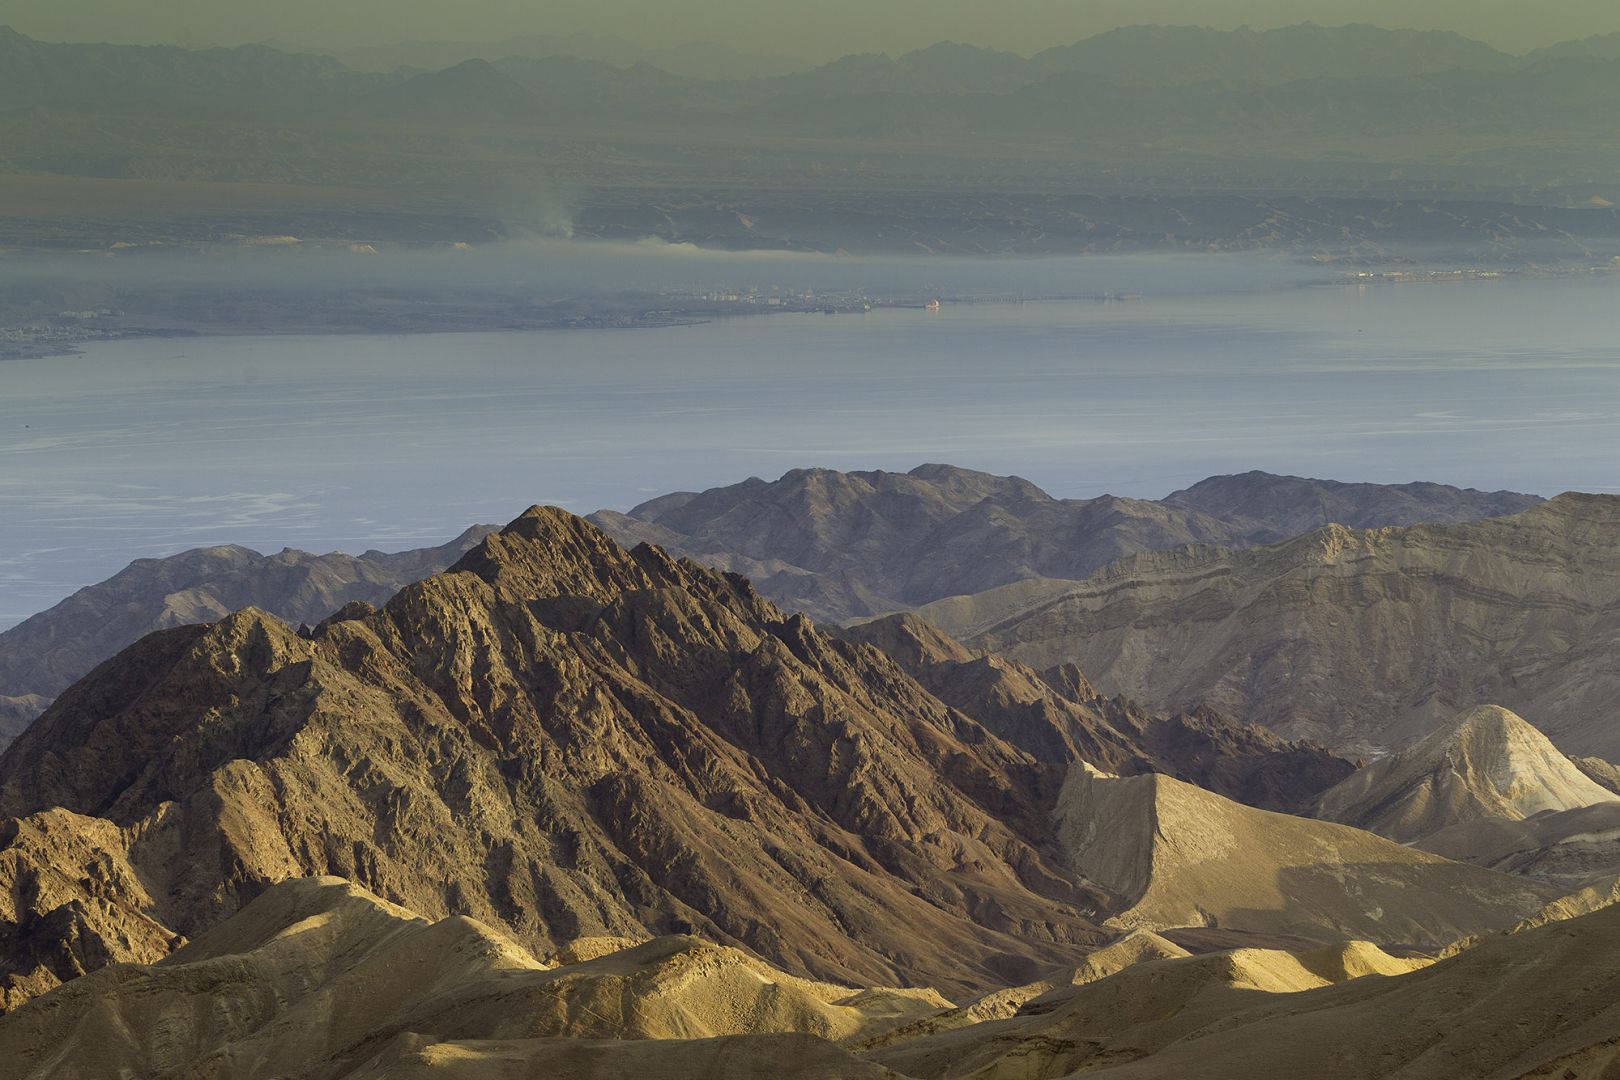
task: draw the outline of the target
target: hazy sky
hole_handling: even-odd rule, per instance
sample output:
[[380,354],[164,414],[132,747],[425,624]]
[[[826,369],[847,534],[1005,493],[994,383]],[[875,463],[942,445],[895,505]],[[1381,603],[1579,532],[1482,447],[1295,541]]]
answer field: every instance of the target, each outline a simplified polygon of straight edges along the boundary
[[1267,27],[1309,21],[1332,25],[1358,21],[1393,27],[1452,29],[1514,52],[1574,37],[1620,31],[1620,4],[1612,0],[1359,0],[983,0],[0,0],[0,22],[43,39],[145,42],[226,43],[269,40],[341,47],[413,40],[487,40],[525,34],[581,32],[618,35],[648,46],[709,39],[754,52],[818,58],[857,51],[900,51],[942,40],[969,41],[1028,53],[1124,24],[1161,23]]

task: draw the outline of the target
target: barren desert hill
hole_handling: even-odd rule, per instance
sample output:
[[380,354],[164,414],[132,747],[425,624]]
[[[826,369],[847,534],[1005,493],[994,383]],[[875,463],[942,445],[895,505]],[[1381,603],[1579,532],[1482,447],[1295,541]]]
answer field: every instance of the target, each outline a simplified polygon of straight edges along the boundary
[[660,496],[623,514],[601,511],[591,519],[623,542],[648,541],[750,577],[767,597],[823,621],[841,622],[903,610],[949,596],[974,593],[1028,578],[1081,579],[1125,554],[1203,543],[1243,548],[1292,536],[1335,522],[1355,527],[1465,521],[1522,511],[1540,501],[1537,496],[1468,490],[1434,484],[1351,484],[1254,472],[1208,479],[1158,501],[1128,498],[1058,499],[1019,477],[1002,477],[942,464],[927,464],[905,473],[796,468],[773,482],[754,478],[729,486]]
[[1336,1077],[1567,1075],[1598,1077],[1616,1060],[1614,983],[1620,906],[1482,938],[1446,960],[1394,957],[1362,941],[1302,950],[1248,948],[1192,956],[1148,932],[1129,933],[1041,987],[1017,988],[1016,1005],[981,998],[991,1018],[969,1015],[929,990],[849,987],[797,978],[741,951],[682,935],[583,951],[591,958],[544,962],[492,926],[461,916],[429,920],[338,877],[282,881],[178,951],[152,964],[115,964],[74,980],[0,1017],[0,1053],[19,1080],[205,1075],[222,1079],[372,1080],[383,1077],[490,1080],[536,1075],[585,1080],[636,1075],[662,1080],[744,1080],[767,1075],[799,1080],[1062,1076],[1301,1075]]
[[870,1035],[949,1006],[933,992],[848,988],[793,978],[744,953],[687,937],[661,938],[580,963],[547,967],[498,930],[462,916],[429,921],[339,878],[307,878],[276,884],[228,920],[156,964],[108,966],[0,1018],[0,1053],[17,1079],[206,1075],[226,1080],[268,1077],[337,1078],[410,1074],[449,1076],[505,1077],[512,1063],[525,1061],[553,1076],[760,1076],[773,1058],[772,1075],[807,1077],[882,1076],[839,1049],[834,1042]]
[[[625,552],[591,525],[560,511],[537,508],[481,542],[450,570],[407,587],[380,610],[350,609],[303,636],[260,611],[152,634],[74,686],[0,758],[0,811],[13,820],[0,853],[14,907],[3,925],[12,1001],[109,960],[158,960],[164,933],[192,938],[281,878],[335,873],[434,919],[463,912],[504,930],[535,951],[578,936],[688,933],[747,948],[793,973],[866,985],[998,986],[1080,955],[1103,936],[1087,913],[1101,900],[1049,859],[1057,771],[935,699],[877,650],[830,639],[761,600],[747,584],[644,547]],[[116,882],[90,865],[120,867]]]
[[869,1058],[920,1080],[970,1076],[980,1080],[1020,1080],[1031,1076],[1149,1078],[1193,1076],[1235,1080],[1276,1076],[1368,1080],[1397,1076],[1422,1080],[1542,1076],[1602,1080],[1619,1067],[1620,983],[1620,907],[1610,906],[1584,916],[1483,939],[1454,956],[1414,970],[1291,988],[1287,972],[1301,969],[1300,957],[1243,956],[1239,953],[1160,960],[1128,968],[1111,978],[1073,989],[1052,1007],[1000,1021],[893,1043],[870,1052]]
[[1417,842],[1450,827],[1486,820],[1514,821],[1617,801],[1615,794],[1590,779],[1540,732],[1508,709],[1481,705],[1465,711],[1412,746],[1365,766],[1320,796],[1315,810],[1318,816],[1372,831],[1403,843]]
[[1563,889],[1450,861],[1347,826],[1251,808],[1163,775],[1108,777],[1083,764],[1073,766],[1057,810],[1065,863],[1115,898],[1107,926],[1160,931],[1186,926],[1206,926],[1330,942],[1348,939],[1437,948],[1484,929],[1506,930],[1558,896]]
[[1614,758],[1620,751],[1620,728],[1612,723],[1612,704],[1620,690],[1611,656],[1620,641],[1620,497],[1567,493],[1516,515],[1466,523],[1363,530],[1334,526],[1272,546],[1242,550],[1202,546],[1136,554],[1106,567],[1082,583],[1029,583],[928,605],[918,613],[973,647],[988,649],[1039,668],[1069,661],[1087,672],[1104,692],[1124,694],[1159,712],[1205,703],[1234,718],[1266,725],[1289,737],[1313,739],[1339,751],[1375,755],[1421,739],[1461,710],[1486,701],[1515,711],[1550,737],[1566,753]]

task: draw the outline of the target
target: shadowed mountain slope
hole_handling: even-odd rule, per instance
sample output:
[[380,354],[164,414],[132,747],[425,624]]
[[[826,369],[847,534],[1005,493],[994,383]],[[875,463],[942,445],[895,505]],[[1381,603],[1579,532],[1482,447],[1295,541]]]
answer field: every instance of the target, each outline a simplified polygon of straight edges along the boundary
[[1487,493],[1428,484],[1390,486],[1310,480],[1257,473],[1212,478],[1158,502],[1105,496],[1088,500],[1057,500],[1027,481],[930,463],[906,473],[793,470],[772,483],[756,479],[699,493],[677,493],[651,500],[624,514],[601,511],[591,519],[623,542],[646,540],[750,577],[767,597],[818,619],[836,621],[885,613],[1031,578],[1079,579],[1127,554],[1207,542],[1236,548],[1264,543],[1336,522],[1359,527],[1464,520],[1516,512],[1540,501],[1536,497],[1505,492]]
[[1525,717],[1565,752],[1614,756],[1620,745],[1612,704],[1620,695],[1620,671],[1612,661],[1620,638],[1620,497],[1568,493],[1514,516],[1469,523],[1369,530],[1330,527],[1274,546],[1240,551],[1202,547],[1140,554],[1118,561],[1079,585],[1057,582],[1027,583],[927,606],[919,613],[964,641],[1040,668],[1069,661],[1083,668],[1105,692],[1122,693],[1157,711],[1205,703],[1228,715],[1353,752],[1403,746],[1483,700],[1497,703]]
[[916,616],[902,613],[839,630],[844,639],[868,643],[884,651],[936,697],[1045,761],[1062,764],[1080,759],[1115,774],[1163,773],[1267,810],[1299,811],[1311,804],[1322,791],[1351,774],[1353,765],[1309,743],[1287,743],[1265,729],[1230,722],[1207,708],[1168,716],[1151,715],[1126,700],[1105,697],[1071,664],[1041,673],[991,654],[973,652]]
[[1620,801],[1610,801],[1563,811],[1547,811],[1526,819],[1487,818],[1459,823],[1424,837],[1414,845],[1451,859],[1553,883],[1565,888],[1576,888],[1620,874]]
[[[404,585],[446,568],[491,530],[476,525],[445,545],[394,553],[369,551],[357,557],[335,552],[321,556],[291,549],[267,556],[237,545],[196,549],[165,558],[138,560],[104,582],[84,588],[51,608],[0,634],[0,704],[17,699],[15,727],[3,733],[13,735],[54,697],[95,666],[148,633],[173,626],[214,621],[244,607],[258,607],[292,624],[316,623],[351,601],[381,604]],[[8,714],[0,707],[0,724]]]
[[1050,861],[1051,807],[1062,773],[937,700],[877,650],[828,638],[759,599],[746,584],[644,547],[627,553],[583,520],[538,507],[480,543],[450,571],[406,587],[379,611],[347,610],[303,637],[258,610],[150,635],[73,687],[0,758],[0,809],[8,818],[0,859],[12,907],[1,925],[11,1001],[112,959],[157,960],[175,935],[194,936],[282,877],[337,873],[431,918],[470,913],[537,950],[576,936],[690,933],[749,949],[792,972],[865,984],[927,983],[948,991],[998,985],[1077,958],[1101,937],[1087,913],[1104,899]]

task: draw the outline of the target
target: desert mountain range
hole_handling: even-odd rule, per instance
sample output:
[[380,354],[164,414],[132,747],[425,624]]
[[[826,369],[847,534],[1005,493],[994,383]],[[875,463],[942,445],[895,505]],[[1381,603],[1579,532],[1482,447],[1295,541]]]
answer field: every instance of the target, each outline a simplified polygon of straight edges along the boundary
[[[1108,497],[1090,500],[1056,500],[1025,480],[927,464],[905,474],[798,469],[771,483],[757,479],[700,493],[677,493],[649,501],[626,514],[601,511],[591,519],[627,546],[644,540],[748,577],[767,598],[825,623],[909,609],[927,601],[1030,578],[1081,578],[1124,554],[1201,542],[1244,546],[1291,537],[1334,521],[1359,526],[1461,521],[1515,512],[1539,501],[1531,495],[1466,491],[1437,484],[1382,485],[1337,483],[1255,473],[1209,479],[1158,502]],[[291,624],[316,623],[353,599],[379,605],[403,585],[445,568],[489,530],[476,525],[444,546],[390,554],[316,555],[291,549],[267,557],[240,547],[201,548],[164,559],[142,559],[0,635],[0,738],[10,738],[72,682],[148,631],[212,620],[246,606],[258,607]]]
[[746,575],[773,601],[821,620],[842,622],[916,607],[945,597],[975,593],[1034,577],[1079,580],[1127,554],[1203,543],[1239,549],[1293,537],[1333,523],[1355,527],[1460,522],[1515,513],[1540,502],[1538,497],[1508,492],[1478,492],[1435,484],[1350,484],[1259,473],[1213,477],[1157,501],[1124,498],[1056,499],[1027,481],[931,463],[904,473],[796,469],[771,482],[756,478],[725,487],[664,495],[621,514],[601,511],[590,518],[623,543],[643,540]]
[[[378,606],[359,600],[299,630],[257,608],[149,633],[72,685],[0,757],[0,1051],[28,1078],[213,1075],[218,1077],[547,1076],[1057,1077],[1082,1069],[1129,1075],[1183,1075],[1218,1046],[1220,1075],[1512,1075],[1548,1066],[1595,1078],[1615,1061],[1614,879],[1462,856],[1465,862],[1306,813],[1331,807],[1381,829],[1529,828],[1558,814],[1607,813],[1620,804],[1522,720],[1492,709],[1467,714],[1401,757],[1367,769],[1212,711],[1157,712],[1104,692],[1073,663],[1040,668],[972,649],[910,613],[828,631],[765,600],[746,580],[644,544],[627,550],[585,519],[538,506]],[[1529,1025],[1502,1024],[1505,1007],[1536,995]],[[1379,1056],[1323,1058],[1358,1038]]]
[[1040,666],[1069,661],[1080,666],[1103,688],[1160,708],[1203,703],[1294,737],[1309,737],[1353,754],[1403,747],[1444,723],[1461,709],[1486,701],[1512,709],[1544,732],[1564,751],[1608,759],[1620,754],[1620,730],[1610,720],[1620,686],[1612,657],[1620,627],[1620,497],[1569,493],[1512,516],[1463,523],[1368,530],[1333,525],[1280,544],[1247,550],[1201,546],[1124,557],[1082,582],[1030,581],[925,606],[919,613],[969,644]]

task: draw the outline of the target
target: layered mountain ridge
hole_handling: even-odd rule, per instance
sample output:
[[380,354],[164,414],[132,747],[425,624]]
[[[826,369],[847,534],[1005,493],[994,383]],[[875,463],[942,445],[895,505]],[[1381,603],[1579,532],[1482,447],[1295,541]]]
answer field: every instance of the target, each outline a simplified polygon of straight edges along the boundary
[[1081,583],[1034,580],[924,606],[918,613],[967,643],[1038,667],[1075,662],[1107,692],[1123,693],[1159,711],[1204,703],[1232,716],[1357,754],[1397,748],[1423,737],[1464,708],[1490,701],[1522,715],[1567,753],[1613,758],[1620,745],[1610,706],[1620,690],[1610,658],[1620,635],[1620,497],[1567,493],[1518,514],[1473,522],[1364,530],[1334,525],[1273,546],[1243,550],[1198,546],[1126,556]]
[[[538,507],[469,550],[452,569],[406,587],[380,610],[356,603],[302,634],[251,608],[213,624],[152,633],[70,689],[0,759],[0,875],[14,883],[0,920],[11,1005],[113,960],[155,961],[284,878],[334,873],[431,918],[470,914],[540,952],[578,937],[689,933],[749,951],[795,974],[862,985],[930,984],[948,993],[1003,986],[1080,959],[1109,935],[1099,922],[1127,900],[1102,876],[1068,864],[1054,811],[1072,763],[1090,755],[1129,772],[1170,771],[1267,805],[1300,804],[1349,769],[1318,749],[1229,725],[1213,714],[1163,718],[1101,698],[1072,667],[1042,674],[967,650],[913,619],[842,641],[770,606],[743,579],[675,560],[650,545],[626,551],[584,520]],[[1461,911],[1451,927],[1459,937],[1523,918],[1525,883],[1501,877],[1499,904]],[[1448,874],[1495,874],[1431,860]]]
[[[532,1072],[581,1077],[945,1077],[967,1062],[986,1080],[1104,1065],[1123,1071],[1184,1059],[1190,1043],[1320,1015],[1316,994],[1350,1033],[1408,1007],[1404,981],[1441,970],[1440,994],[1465,993],[1480,953],[1519,963],[1490,933],[1517,928],[1581,977],[1548,993],[1559,1033],[1532,1063],[1600,1055],[1612,888],[1565,889],[1408,848],[1359,829],[1245,806],[1218,791],[1270,805],[1307,804],[1350,767],[1313,747],[1229,723],[1211,711],[1160,717],[1100,692],[1075,665],[1037,669],[971,650],[908,614],[827,634],[764,601],[746,581],[644,545],[626,551],[585,520],[538,506],[378,608],[359,601],[299,632],[258,609],[151,633],[71,687],[0,758],[0,1051],[32,1080],[207,1070],[223,1078],[495,1077]],[[1412,1009],[1413,1045],[1443,1037],[1428,1010]],[[1531,1054],[1497,1033],[1470,1054]],[[1266,1035],[1279,1062],[1310,1053]],[[1546,968],[1508,969],[1543,990]],[[1434,964],[1412,946],[1460,954]]]
[[1358,527],[1465,521],[1519,512],[1539,502],[1539,497],[1508,492],[1482,492],[1432,484],[1356,484],[1254,473],[1210,478],[1158,501],[1103,496],[1093,499],[1058,499],[1019,477],[1002,477],[940,464],[927,464],[905,473],[798,469],[770,482],[755,478],[731,486],[660,496],[623,514],[601,511],[590,518],[622,542],[649,541],[717,566],[745,574],[772,600],[820,619],[839,622],[911,608],[945,597],[976,593],[1023,579],[1083,579],[1110,562],[1136,552],[1202,544],[1245,547],[1274,542],[1334,523]]
[[[754,480],[701,493],[679,493],[652,500],[626,515],[602,511],[591,519],[628,546],[644,540],[749,577],[768,599],[833,623],[898,610],[962,590],[1045,576],[1081,577],[1110,560],[1140,550],[1207,541],[1240,546],[1274,540],[1336,519],[1362,525],[1459,520],[1509,512],[1535,503],[1534,496],[1466,491],[1433,484],[1348,484],[1254,473],[1207,479],[1158,503],[1132,499],[1057,500],[1025,480],[927,464],[904,474],[794,470],[776,482]],[[245,606],[259,607],[294,625],[318,622],[352,600],[380,604],[405,584],[446,568],[490,530],[476,525],[446,545],[407,552],[315,555],[290,549],[267,557],[240,547],[198,549],[162,559],[143,559],[0,635],[0,742],[7,741],[75,679],[151,630],[216,619]]]

